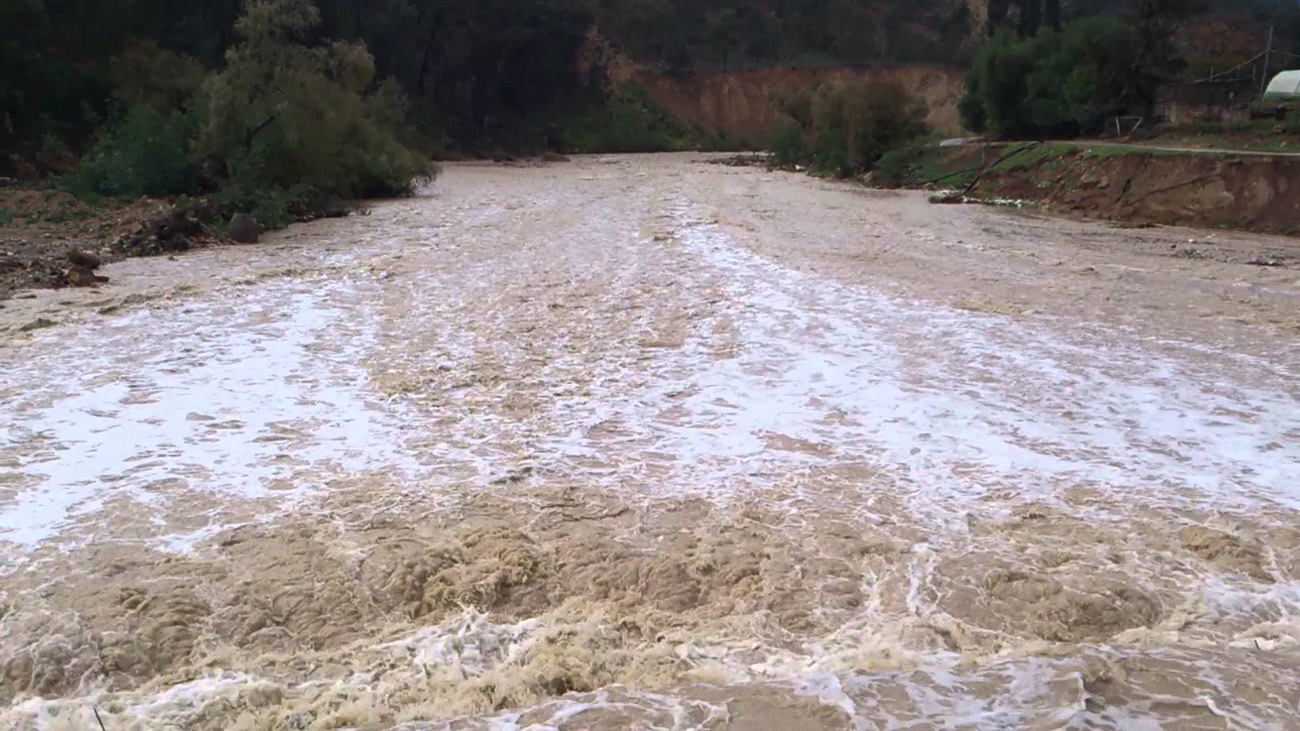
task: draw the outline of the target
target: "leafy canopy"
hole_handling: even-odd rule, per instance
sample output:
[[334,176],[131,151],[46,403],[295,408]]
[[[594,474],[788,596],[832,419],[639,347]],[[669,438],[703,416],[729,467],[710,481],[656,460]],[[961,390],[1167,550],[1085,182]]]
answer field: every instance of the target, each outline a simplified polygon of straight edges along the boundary
[[991,131],[1006,136],[1068,136],[1097,131],[1109,117],[1141,105],[1146,89],[1141,74],[1133,72],[1138,53],[1137,38],[1129,26],[1112,17],[1093,17],[1072,22],[1060,33],[1045,33],[1021,41],[1007,31],[996,34],[980,52],[967,78],[965,95],[959,107],[966,127],[977,132]]
[[401,193],[429,169],[428,162],[402,145],[395,136],[394,125],[401,116],[402,101],[391,85],[381,85],[376,93],[367,94],[375,75],[374,61],[362,43],[335,42],[314,47],[304,43],[320,22],[319,13],[309,0],[249,0],[244,14],[235,25],[242,40],[228,52],[226,67],[209,79],[203,91],[207,118],[197,140],[198,157],[219,167],[221,175],[237,185],[286,189],[305,184],[322,193],[342,197],[359,197]]

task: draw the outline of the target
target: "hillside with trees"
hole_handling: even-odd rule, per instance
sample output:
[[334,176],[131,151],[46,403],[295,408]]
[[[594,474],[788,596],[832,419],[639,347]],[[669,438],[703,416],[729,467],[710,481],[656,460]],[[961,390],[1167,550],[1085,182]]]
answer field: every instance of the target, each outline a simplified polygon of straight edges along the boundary
[[679,77],[762,68],[890,67],[908,63],[973,69],[965,107],[968,126],[1008,134],[1068,134],[1092,129],[1107,115],[1148,104],[1155,85],[1184,69],[1227,64],[1251,42],[1229,34],[1215,47],[1184,20],[1197,14],[1236,28],[1273,28],[1280,53],[1299,51],[1300,13],[1290,0],[1005,0],[707,0],[213,0],[196,4],[157,0],[8,0],[0,9],[0,175],[75,177],[80,187],[105,196],[218,191],[233,208],[270,198],[278,209],[309,207],[324,199],[399,192],[430,170],[424,158],[543,150],[657,149],[713,143],[709,132],[669,117],[634,86],[612,84],[601,66],[577,63],[593,34],[605,39],[625,58],[650,72]]

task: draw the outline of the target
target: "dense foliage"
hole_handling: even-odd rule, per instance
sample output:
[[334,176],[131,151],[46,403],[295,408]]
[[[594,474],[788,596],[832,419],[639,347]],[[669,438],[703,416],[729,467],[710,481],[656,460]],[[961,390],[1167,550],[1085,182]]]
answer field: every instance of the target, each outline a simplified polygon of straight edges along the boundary
[[[1292,0],[945,0],[920,3],[897,0],[303,0],[280,7],[268,0],[247,0],[253,6],[279,7],[269,37],[251,31],[244,0],[2,0],[0,4],[0,175],[73,170],[79,158],[87,160],[83,180],[97,189],[117,191],[300,185],[309,176],[312,186],[339,195],[392,191],[419,162],[407,149],[439,154],[495,154],[512,150],[673,149],[726,142],[666,116],[637,90],[607,85],[600,68],[576,62],[595,35],[649,68],[679,74],[723,69],[978,62],[968,112],[999,131],[1054,133],[1088,128],[1121,106],[1141,106],[1182,50],[1196,70],[1237,63],[1267,27],[1275,27],[1278,50],[1300,52],[1300,7]],[[1194,3],[1220,13],[1220,32],[1178,35],[1175,23],[1189,16]],[[1119,62],[1102,48],[1118,48],[1133,69],[1118,93],[1112,88]],[[1060,21],[1099,15],[1120,20],[1069,28],[1055,37]],[[185,146],[194,154],[163,169],[163,151]],[[785,146],[793,150],[811,130],[786,131]],[[1112,22],[1123,22],[1131,36],[1120,39]],[[335,157],[318,154],[317,149],[344,151]]]
[[814,66],[914,63],[962,63],[969,58],[971,34],[975,27],[969,4],[964,0],[932,0],[928,2],[872,2],[868,0],[601,0],[595,3],[595,16],[602,30],[638,58],[678,72],[708,69],[734,69],[758,66]]
[[1146,87],[1133,73],[1137,42],[1130,28],[1115,18],[1100,17],[1073,21],[1060,33],[1045,33],[1022,41],[1006,31],[998,34],[981,50],[968,76],[966,94],[960,105],[964,125],[975,132],[990,130],[1009,136],[1070,136],[1098,130],[1107,118],[1139,104]]
[[811,94],[801,94],[785,100],[785,108],[795,122],[779,131],[773,145],[778,164],[801,163],[840,177],[851,177],[867,171],[890,150],[906,146],[928,133],[925,105],[910,98],[901,84],[886,82],[855,82],[857,83],[824,85]]
[[318,9],[306,0],[253,0],[235,28],[241,40],[228,54],[225,69],[211,77],[201,90],[205,119],[195,151],[223,180],[248,189],[287,189],[306,182],[322,194],[347,198],[402,193],[429,165],[396,139],[394,126],[404,119],[400,91],[393,85],[381,85],[369,94],[375,74],[374,61],[363,44],[340,42],[311,47],[301,43],[319,23]]
[[405,96],[395,80],[376,83],[374,60],[362,43],[312,41],[321,16],[310,0],[249,0],[234,27],[236,39],[220,71],[208,73],[194,60],[147,42],[129,47],[111,66],[120,79],[114,94],[123,113],[110,119],[83,160],[75,183],[88,192],[114,196],[169,195],[209,191],[226,210],[254,211],[264,224],[277,225],[336,205],[340,199],[400,194],[409,191],[414,181],[430,173],[430,163],[399,140],[406,118]]
[[136,197],[142,195],[159,196],[195,192],[198,187],[198,171],[192,157],[192,147],[197,129],[193,116],[181,112],[161,113],[149,105],[141,103],[132,107],[125,117],[107,126],[90,152],[82,161],[79,181],[86,189],[103,195]]
[[[395,78],[408,99],[419,146],[429,152],[489,153],[503,145],[536,145],[547,122],[573,119],[577,113],[601,110],[611,90],[582,75],[574,61],[592,28],[641,63],[677,73],[762,66],[819,66],[904,63],[964,63],[974,51],[974,24],[967,0],[940,0],[930,3],[858,0],[313,0],[321,19],[299,40],[312,47],[327,40],[364,45],[374,60],[375,79]],[[168,0],[5,0],[0,13],[0,175],[18,159],[31,164],[43,147],[62,145],[75,153],[105,121],[144,101],[164,115],[179,107],[198,79],[224,66],[227,52],[241,39],[236,27],[243,0],[179,3]],[[631,127],[653,123],[640,118]]]
[[1123,14],[1105,14],[1073,20],[1060,31],[1043,30],[1032,36],[1017,35],[1003,28],[979,52],[968,75],[965,95],[959,106],[965,126],[974,131],[991,131],[1006,137],[1056,137],[1098,132],[1110,117],[1120,115],[1151,115],[1161,86],[1176,82],[1187,65],[1176,37],[1177,23],[1190,11],[1192,0],[1132,0]]

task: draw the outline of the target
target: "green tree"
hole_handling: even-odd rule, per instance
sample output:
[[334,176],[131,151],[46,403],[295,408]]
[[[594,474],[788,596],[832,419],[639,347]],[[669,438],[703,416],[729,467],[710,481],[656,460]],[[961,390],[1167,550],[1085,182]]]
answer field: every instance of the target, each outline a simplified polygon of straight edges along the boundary
[[1129,86],[1142,105],[1139,111],[1148,115],[1153,109],[1158,88],[1161,84],[1171,81],[1185,68],[1186,64],[1176,45],[1174,35],[1176,24],[1182,15],[1193,8],[1195,0],[1135,0],[1129,18],[1135,34],[1135,52],[1131,60]]
[[194,58],[162,47],[151,39],[128,41],[122,52],[110,61],[110,73],[115,86],[112,98],[128,109],[144,104],[164,115],[190,105],[206,77],[207,71],[201,62]]
[[377,98],[364,96],[374,77],[374,61],[362,44],[338,42],[321,45],[306,45],[320,22],[318,10],[309,0],[250,0],[235,27],[241,41],[227,53],[227,66],[205,84],[206,121],[198,139],[198,153],[221,178],[245,190],[310,188],[314,193],[349,198],[394,194],[408,191],[413,181],[430,170],[427,162],[401,144],[386,125],[393,122],[391,86]]
[[1070,136],[1099,130],[1105,119],[1143,104],[1150,90],[1135,83],[1134,67],[1140,56],[1134,29],[1111,16],[1076,20],[1059,33],[1048,33],[1022,40],[1003,29],[981,50],[967,78],[965,94],[959,106],[965,126],[975,132],[991,131],[1010,137]]

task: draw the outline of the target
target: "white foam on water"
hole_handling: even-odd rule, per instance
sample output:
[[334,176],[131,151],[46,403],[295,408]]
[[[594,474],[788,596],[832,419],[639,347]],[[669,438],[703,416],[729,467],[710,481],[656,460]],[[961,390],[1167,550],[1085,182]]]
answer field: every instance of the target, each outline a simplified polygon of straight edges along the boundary
[[[995,488],[1036,500],[1080,484],[1160,506],[1300,506],[1300,459],[1295,388],[1285,366],[1200,349],[1197,362],[1177,357],[1178,345],[1155,348],[1093,332],[1062,334],[1059,328],[902,300],[792,270],[748,253],[716,226],[697,223],[684,208],[677,221],[678,249],[690,262],[679,288],[718,286],[728,297],[698,322],[683,348],[656,350],[653,357],[551,353],[530,377],[559,388],[586,371],[601,373],[580,396],[558,396],[524,420],[479,410],[459,392],[443,393],[445,416],[459,419],[437,443],[421,445],[423,465],[467,464],[484,477],[520,443],[535,450],[534,458],[635,497],[692,494],[734,496],[800,470],[849,462],[879,466],[911,499],[917,518],[952,521]],[[28,365],[3,371],[0,390],[43,400],[51,383],[64,389],[0,425],[0,456],[17,457],[25,483],[16,500],[0,506],[0,539],[30,544],[123,495],[147,507],[161,500],[148,485],[183,479],[187,492],[292,503],[323,487],[320,470],[412,469],[400,429],[369,389],[361,362],[374,345],[374,333],[353,283],[278,282],[177,307],[137,313],[56,343],[57,330],[19,351]],[[726,667],[738,682],[781,682],[874,723],[872,697],[882,687],[903,688],[913,714],[895,725],[1066,726],[1078,722],[1085,700],[1079,660],[1013,659],[970,670],[952,652],[909,658],[924,669],[889,673],[846,672],[841,663],[854,649],[848,631],[831,653],[774,650],[763,662],[738,653]],[[534,620],[501,626],[473,613],[383,647],[429,674],[476,676],[518,660],[545,629]],[[556,700],[527,712],[542,728],[580,722],[582,713],[622,702],[635,711],[685,718],[683,697],[603,692]],[[411,355],[458,365],[484,351],[517,358],[476,320],[477,332],[454,320],[457,293],[450,287],[435,310],[416,313],[444,330],[440,352]],[[224,675],[192,683],[131,707],[131,715],[148,720],[258,681]],[[933,547],[916,546],[911,610],[925,618],[920,583],[938,557]],[[163,538],[162,545],[181,551],[218,528],[211,526]],[[1298,604],[1292,587],[1278,587],[1266,597],[1285,614]],[[723,358],[712,347],[725,319],[738,346]],[[513,711],[484,721],[486,727],[519,728],[526,711]],[[1108,709],[1112,724],[1139,723],[1142,709]],[[616,421],[623,437],[592,436],[592,428]],[[777,437],[801,440],[813,449],[772,449]],[[649,462],[670,469],[669,478],[643,479]],[[1243,594],[1221,596],[1224,603],[1261,601]],[[606,456],[599,467],[574,463]],[[636,288],[630,274],[615,285]],[[665,418],[668,402],[681,413]]]
[[[593,262],[570,262],[572,283],[593,279],[601,297],[574,308],[563,326],[579,335],[616,321],[622,328],[577,354],[563,332],[533,339],[488,336],[492,332],[511,332],[512,308],[529,307],[508,299],[490,313],[447,281],[431,304],[413,296],[413,320],[434,324],[437,346],[428,353],[455,373],[474,368],[485,355],[521,377],[520,388],[545,393],[547,401],[522,420],[495,409],[512,384],[472,384],[439,392],[436,418],[457,420],[446,440],[424,446],[429,459],[466,464],[487,480],[493,461],[527,453],[529,461],[641,499],[666,495],[704,495],[727,499],[770,486],[773,476],[850,463],[880,468],[922,516],[949,524],[971,510],[997,507],[981,499],[1006,490],[1026,500],[1053,500],[1069,487],[1091,487],[1127,501],[1155,506],[1213,508],[1300,507],[1300,409],[1293,363],[1206,347],[1146,341],[1106,331],[1074,329],[1044,316],[1028,321],[905,300],[790,269],[746,251],[716,225],[699,222],[685,206],[675,215],[676,244],[614,236],[610,245],[629,249],[616,273],[607,273],[609,252],[592,254]],[[685,345],[644,351],[636,333],[655,331],[652,290],[633,269],[666,270],[692,313]],[[482,272],[484,292],[515,274]],[[721,290],[722,301],[705,304],[700,292]],[[718,342],[730,339],[735,345],[722,354]]]
[[[364,363],[375,329],[358,301],[362,295],[349,281],[326,284],[283,281],[231,291],[181,305],[146,310],[70,333],[56,329],[34,343],[13,349],[0,388],[27,402],[7,414],[0,454],[12,455],[21,488],[12,500],[0,506],[0,540],[29,546],[56,535],[71,519],[98,513],[109,499],[127,498],[160,509],[175,492],[210,493],[218,498],[267,499],[289,505],[323,487],[322,466],[354,471],[414,464],[401,453],[402,438],[396,421],[370,396]],[[166,537],[165,547],[181,551],[212,532],[210,528]]]
[[[740,249],[716,226],[683,220],[678,233],[684,247],[727,284],[742,345],[734,358],[713,363],[638,400],[654,403],[671,391],[689,391],[690,425],[673,429],[634,412],[629,420],[661,435],[657,445],[698,466],[771,456],[763,437],[774,432],[825,447],[826,456],[787,453],[781,458],[814,463],[861,458],[889,468],[923,505],[967,503],[993,486],[1012,489],[1026,498],[1049,497],[1063,486],[1092,485],[1135,499],[1177,504],[1177,490],[1192,489],[1201,504],[1242,506],[1263,503],[1300,508],[1300,416],[1294,382],[1276,381],[1223,358],[1204,366],[1105,339],[1105,333],[1083,333],[1066,340],[1050,329],[995,316],[900,300],[785,268]],[[830,413],[846,417],[828,423]]]

